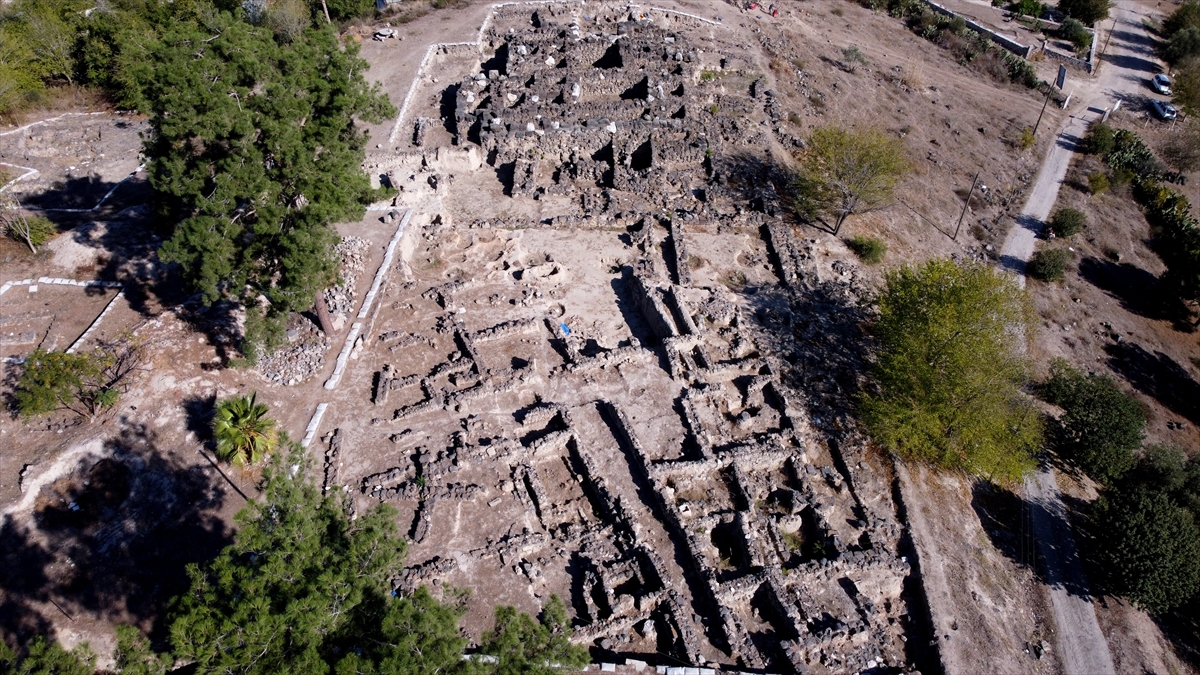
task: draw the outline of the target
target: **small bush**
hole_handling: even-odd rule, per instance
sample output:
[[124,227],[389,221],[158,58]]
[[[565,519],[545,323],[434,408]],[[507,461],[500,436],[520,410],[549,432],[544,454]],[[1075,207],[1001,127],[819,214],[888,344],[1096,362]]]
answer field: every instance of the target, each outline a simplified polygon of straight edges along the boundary
[[1070,237],[1080,232],[1087,224],[1086,216],[1081,211],[1070,208],[1060,208],[1053,215],[1048,223],[1052,232],[1059,237]]
[[1036,140],[1033,132],[1031,128],[1026,127],[1021,132],[1018,142],[1019,147],[1023,150],[1027,150],[1033,146]]
[[1082,150],[1087,153],[1103,156],[1107,155],[1114,149],[1115,141],[1115,134],[1113,128],[1107,125],[1098,123],[1091,126],[1083,142]]
[[1064,249],[1047,249],[1034,253],[1027,265],[1027,274],[1032,277],[1045,282],[1058,282],[1064,278],[1067,265],[1071,257],[1069,252]]
[[842,58],[844,67],[850,72],[855,72],[859,66],[867,65],[868,61],[865,56],[855,44],[842,49]]
[[840,7],[836,7],[830,10],[830,14],[840,17],[844,15],[844,11]]
[[59,233],[56,226],[44,217],[27,218],[21,215],[17,215],[10,218],[0,216],[0,223],[4,228],[4,234],[10,238],[29,247],[34,252]]
[[1045,13],[1046,9],[1045,5],[1034,0],[1021,0],[1011,5],[1011,10],[1021,15],[1030,16],[1036,19],[1040,17]]
[[1112,172],[1110,180],[1111,184],[1118,187],[1130,184],[1133,180],[1135,176],[1134,172],[1128,168],[1118,168]]
[[882,240],[872,237],[856,236],[845,241],[847,245],[864,263],[871,265],[877,264],[882,261],[887,251],[887,245]]
[[1101,194],[1109,189],[1110,185],[1108,177],[1102,171],[1097,171],[1088,175],[1088,184],[1091,194],[1096,195]]
[[1079,20],[1072,18],[1068,18],[1062,22],[1060,30],[1060,35],[1065,39],[1071,42],[1075,47],[1077,52],[1082,52],[1088,49],[1091,44],[1092,35]]

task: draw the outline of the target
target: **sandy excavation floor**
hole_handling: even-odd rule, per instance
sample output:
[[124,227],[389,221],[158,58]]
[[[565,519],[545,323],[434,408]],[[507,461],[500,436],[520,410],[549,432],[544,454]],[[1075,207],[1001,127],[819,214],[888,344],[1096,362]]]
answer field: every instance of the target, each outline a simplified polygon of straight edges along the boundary
[[[0,419],[0,504],[6,504],[0,543],[10,573],[1,599],[7,632],[54,631],[67,645],[86,640],[105,652],[114,622],[132,621],[161,632],[162,603],[181,587],[181,563],[207,558],[227,540],[229,517],[253,494],[254,477],[210,463],[204,414],[215,398],[255,390],[294,439],[301,439],[318,404],[328,404],[310,444],[317,481],[347,493],[360,511],[384,499],[399,508],[399,528],[414,542],[398,590],[442,582],[471,591],[466,628],[477,637],[498,602],[533,611],[554,592],[568,600],[580,639],[598,660],[726,666],[771,672],[935,671],[948,641],[929,632],[924,592],[896,493],[891,461],[870,452],[847,411],[865,355],[853,349],[879,270],[863,270],[838,238],[788,223],[779,204],[780,172],[799,139],[820,124],[879,125],[906,139],[915,167],[893,207],[852,219],[840,235],[881,235],[891,248],[886,266],[939,255],[984,258],[999,245],[1049,139],[1023,154],[1012,142],[1041,108],[1037,93],[985,79],[890,19],[846,2],[786,5],[777,20],[717,3],[683,2],[668,6],[694,15],[592,4],[513,6],[491,15],[483,4],[433,14],[397,28],[403,40],[363,41],[363,56],[404,117],[372,128],[366,168],[402,191],[395,203],[374,206],[360,223],[343,223],[343,285],[328,295],[339,333],[325,338],[305,316],[289,323],[289,347],[254,370],[220,369],[228,350],[224,318],[182,306],[152,254],[158,232],[145,226],[145,184],[135,175],[95,210],[51,215],[67,232],[35,258],[2,241],[3,282],[43,276],[121,281],[126,289],[89,344],[128,332],[148,345],[148,357],[115,411],[87,424],[62,414],[32,423]],[[950,481],[928,492],[941,542],[947,603],[959,607],[954,656],[971,664],[999,653],[997,672],[1057,672],[1054,658],[1023,651],[1046,635],[1036,580],[999,527],[1011,505]],[[66,118],[0,138],[0,161],[38,170],[13,189],[30,206],[88,209],[137,167],[139,118],[99,115]],[[3,357],[74,341],[113,295],[42,284],[35,294],[16,286],[0,299]],[[156,562],[155,571],[119,587],[140,601],[109,608],[105,573],[131,561],[116,551]],[[977,192],[957,242],[949,237],[975,173],[989,190]],[[162,486],[182,485],[195,500],[153,513]],[[840,66],[841,49],[857,45],[871,62],[851,74]],[[379,270],[381,283],[368,311],[358,311]],[[84,556],[95,575],[68,574]],[[402,222],[390,266],[379,267]],[[1051,107],[1043,124],[1056,125],[1063,112]],[[472,43],[429,50],[433,41]]]

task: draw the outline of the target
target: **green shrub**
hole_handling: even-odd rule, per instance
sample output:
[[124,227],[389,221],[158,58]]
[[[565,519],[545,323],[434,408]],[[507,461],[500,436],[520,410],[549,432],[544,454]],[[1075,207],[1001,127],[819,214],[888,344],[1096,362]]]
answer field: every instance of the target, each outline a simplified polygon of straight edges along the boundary
[[1071,257],[1067,250],[1059,248],[1047,249],[1035,252],[1027,264],[1027,275],[1045,282],[1058,282],[1064,278],[1066,269]]
[[1096,123],[1091,126],[1082,144],[1082,150],[1087,153],[1099,155],[1103,157],[1107,155],[1113,150],[1115,141],[1115,133],[1112,127],[1101,123]]
[[1010,9],[1018,14],[1038,18],[1042,16],[1046,10],[1046,6],[1035,0],[1020,0],[1011,5]]
[[1059,359],[1052,363],[1050,377],[1040,391],[1046,400],[1063,408],[1059,446],[1064,458],[1076,465],[1085,473],[1101,483],[1110,484],[1126,473],[1136,463],[1132,452],[1140,446],[1145,426],[1145,414],[1138,402],[1120,390],[1109,376],[1094,374],[1085,375],[1063,360]]
[[56,226],[44,217],[28,217],[17,213],[9,216],[0,215],[0,225],[8,237],[29,247],[31,251],[35,252],[58,233]]
[[1082,52],[1087,50],[1091,46],[1092,35],[1079,20],[1072,18],[1068,18],[1061,23],[1060,34],[1063,38],[1071,42],[1075,47],[1077,52]]
[[1097,195],[1101,194],[1109,189],[1110,185],[1108,177],[1102,171],[1095,171],[1088,175],[1088,182],[1089,190],[1093,195]]
[[94,418],[101,411],[114,405],[119,397],[116,385],[128,370],[122,370],[126,360],[121,352],[115,349],[96,354],[56,352],[38,349],[26,359],[22,373],[18,379],[14,396],[17,410],[21,416],[27,418],[59,410],[69,410],[78,414]]
[[1022,130],[1018,140],[1019,147],[1023,150],[1027,150],[1033,146],[1036,139],[1032,129],[1027,127]]
[[1080,232],[1087,224],[1086,216],[1081,211],[1071,208],[1060,208],[1053,215],[1048,223],[1051,230],[1057,237],[1070,237]]
[[864,263],[871,265],[877,264],[881,262],[887,251],[887,244],[878,238],[861,236],[856,236],[845,241],[847,245]]
[[1099,500],[1096,520],[1101,568],[1108,574],[1113,591],[1128,597],[1136,604],[1154,613],[1161,613],[1186,601],[1200,590],[1200,535],[1193,514],[1175,502],[1166,492],[1149,485],[1134,484],[1120,487]]

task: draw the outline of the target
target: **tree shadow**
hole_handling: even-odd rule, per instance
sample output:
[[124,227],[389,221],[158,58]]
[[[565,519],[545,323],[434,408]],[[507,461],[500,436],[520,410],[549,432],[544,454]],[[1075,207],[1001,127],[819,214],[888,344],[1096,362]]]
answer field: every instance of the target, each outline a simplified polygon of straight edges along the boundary
[[21,204],[50,220],[60,231],[69,232],[73,241],[86,248],[94,249],[100,262],[93,270],[94,279],[121,282],[127,301],[134,310],[144,315],[153,314],[152,304],[177,304],[185,299],[183,285],[176,282],[175,268],[158,263],[157,252],[163,238],[170,235],[169,228],[160,224],[168,221],[156,217],[150,204],[155,197],[148,181],[137,175],[120,182],[109,182],[90,177],[74,178],[59,182],[43,192],[25,197]]
[[1079,273],[1084,279],[1120,302],[1124,309],[1147,318],[1163,320],[1171,318],[1175,313],[1169,305],[1161,300],[1165,294],[1158,292],[1159,282],[1157,277],[1145,270],[1129,263],[1121,263],[1090,256],[1082,259],[1079,265]]
[[[1082,579],[1062,572],[1071,570],[1075,561],[1081,565],[1092,558],[1086,553],[1089,549],[1082,540],[1086,538],[1086,527],[1078,526],[1085,521],[1088,505],[1080,500],[1062,494],[1064,513],[1055,513],[1038,501],[1030,500],[1020,494],[979,479],[972,487],[972,507],[979,518],[981,525],[993,546],[1018,566],[1030,570],[1039,583],[1054,588],[1062,588],[1072,595],[1087,599],[1102,592],[1099,588],[1089,588],[1088,582],[1097,576],[1089,569]],[[1047,565],[1043,552],[1039,552],[1036,522],[1048,523],[1047,528],[1056,532],[1072,529],[1077,544],[1075,552],[1061,546],[1062,537],[1042,538],[1041,547],[1051,549],[1062,558],[1059,565]]]
[[[205,467],[187,464],[158,446],[154,431],[122,419],[123,431],[105,442],[101,452],[86,455],[69,471],[42,488],[29,514],[7,515],[0,529],[0,586],[6,589],[0,604],[0,634],[13,645],[37,635],[52,635],[53,625],[63,618],[84,615],[111,622],[130,623],[149,629],[153,642],[166,639],[165,611],[171,599],[188,588],[187,564],[210,559],[232,539],[218,513],[225,501],[225,491]],[[45,602],[58,608],[45,609]]]
[[748,202],[751,209],[771,216],[792,212],[786,201],[781,195],[789,194],[793,174],[786,167],[782,166],[769,154],[753,154],[746,151],[711,159],[712,180],[717,190],[725,191],[735,201]]
[[1151,353],[1139,345],[1128,343],[1118,343],[1105,346],[1109,368],[1120,374],[1138,390],[1151,397],[1170,410],[1196,424],[1200,424],[1200,383],[1193,379],[1186,369],[1163,352]]

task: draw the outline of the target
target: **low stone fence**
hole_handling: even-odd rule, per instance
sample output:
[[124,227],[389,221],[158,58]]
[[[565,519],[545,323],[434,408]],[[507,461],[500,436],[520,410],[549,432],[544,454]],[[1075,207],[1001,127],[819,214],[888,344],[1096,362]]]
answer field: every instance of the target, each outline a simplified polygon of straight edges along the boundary
[[1037,48],[1031,45],[1024,45],[1013,39],[996,32],[931,0],[924,0],[925,4],[937,13],[954,18],[961,16],[965,21],[968,29],[986,36],[997,44],[1020,57],[1028,59],[1032,54],[1036,52]]

